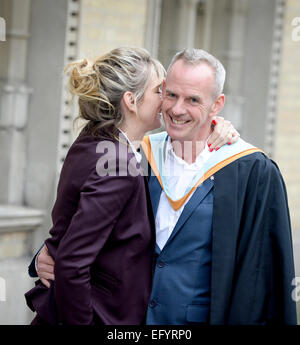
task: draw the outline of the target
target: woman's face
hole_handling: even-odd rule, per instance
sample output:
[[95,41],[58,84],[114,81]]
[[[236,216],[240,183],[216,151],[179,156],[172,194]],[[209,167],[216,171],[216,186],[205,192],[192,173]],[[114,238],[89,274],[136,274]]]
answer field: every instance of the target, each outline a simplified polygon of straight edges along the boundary
[[138,120],[140,120],[145,132],[147,132],[161,127],[161,110],[162,102],[161,91],[161,87],[162,81],[158,78],[156,74],[153,75],[144,94],[142,101],[137,103],[138,116]]

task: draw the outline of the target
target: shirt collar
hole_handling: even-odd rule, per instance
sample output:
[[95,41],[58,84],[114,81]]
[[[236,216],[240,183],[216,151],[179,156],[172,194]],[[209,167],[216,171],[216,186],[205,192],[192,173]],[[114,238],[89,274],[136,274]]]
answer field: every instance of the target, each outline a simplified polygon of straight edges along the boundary
[[131,149],[134,154],[136,159],[138,163],[140,163],[142,159],[142,156],[136,149],[129,139],[125,132],[123,132],[120,128],[119,130],[123,135],[128,142]]
[[180,157],[176,155],[173,149],[170,136],[167,137],[167,138],[165,150],[167,156],[170,155],[180,164],[188,167],[189,166],[193,166],[191,165],[202,167],[203,163],[215,152],[210,152],[209,149],[207,142],[208,142],[208,139],[206,140],[204,149],[202,151],[197,157],[194,163],[190,164],[189,164]]

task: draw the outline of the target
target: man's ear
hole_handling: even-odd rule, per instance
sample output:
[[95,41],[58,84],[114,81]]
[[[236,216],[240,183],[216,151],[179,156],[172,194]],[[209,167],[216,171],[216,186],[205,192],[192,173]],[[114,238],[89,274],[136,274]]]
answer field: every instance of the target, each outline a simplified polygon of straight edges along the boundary
[[225,96],[224,94],[220,94],[214,102],[212,106],[211,111],[209,115],[211,116],[215,116],[220,113],[225,104]]
[[125,107],[125,108],[131,112],[136,112],[135,101],[135,99],[133,93],[129,91],[126,91],[123,95],[122,100]]

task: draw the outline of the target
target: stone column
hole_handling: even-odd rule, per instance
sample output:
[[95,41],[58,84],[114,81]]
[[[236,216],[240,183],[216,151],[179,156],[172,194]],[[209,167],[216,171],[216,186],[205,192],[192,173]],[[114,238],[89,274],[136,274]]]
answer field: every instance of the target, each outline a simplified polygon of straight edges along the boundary
[[215,0],[208,0],[210,1],[205,1],[205,13],[204,24],[203,43],[203,49],[209,51],[210,51],[211,37],[211,33],[214,28],[213,29],[212,21],[214,13],[214,4]]
[[232,0],[230,4],[230,15],[228,45],[227,49],[223,53],[221,58],[226,67],[227,74],[225,87],[226,93],[226,105],[223,114],[226,118],[230,119],[238,130],[242,130],[242,115],[244,103],[244,98],[242,94],[242,88],[244,57],[244,53],[245,31],[247,19],[248,0]]
[[190,48],[194,47],[195,41],[196,27],[197,9],[197,5],[200,0],[179,0],[179,14],[178,19],[177,46],[177,50],[180,50],[184,48]]
[[152,56],[156,58],[158,57],[159,37],[160,32],[161,12],[162,0],[148,0],[147,5],[147,17],[145,37],[145,46]]
[[195,47],[196,29],[197,7],[199,0],[163,0],[162,4],[160,32],[159,47],[158,57],[167,69],[171,59],[176,52],[184,48]]
[[243,74],[243,83],[242,88],[245,99],[243,107],[243,135],[244,139],[265,150],[266,122],[269,104],[269,97],[277,98],[276,85],[270,89],[270,79],[273,73],[271,66],[272,65],[274,26],[276,15],[276,1],[272,0],[267,0],[263,1],[257,0],[252,0],[248,2],[248,10],[245,34]]
[[[73,36],[77,35],[77,27],[73,27],[71,22],[69,26],[68,16],[75,19],[77,15],[73,8],[69,8],[68,3],[80,4],[71,0],[32,0],[30,28],[32,34],[29,40],[28,59],[28,83],[33,90],[29,105],[29,118],[27,130],[27,144],[28,156],[26,169],[25,190],[25,203],[34,208],[40,208],[45,211],[45,217],[42,226],[36,231],[34,249],[39,248],[42,242],[49,236],[48,232],[52,225],[51,212],[56,195],[58,169],[63,157],[62,152],[71,140],[72,115],[69,111],[67,101],[63,97],[63,82],[64,78],[63,69],[66,61],[70,63],[74,58],[72,52],[76,47],[76,41]],[[68,43],[69,50],[65,50]],[[68,27],[69,33],[65,32]]]
[[32,253],[34,230],[40,226],[43,220],[43,211],[25,206],[25,184],[28,158],[27,141],[28,122],[29,114],[28,109],[29,101],[32,90],[27,83],[27,76],[29,28],[31,7],[31,0],[3,0],[0,5],[0,12],[4,17],[6,24],[6,41],[1,42],[0,59],[0,172],[1,179],[0,186],[0,277],[2,286],[6,289],[1,291],[0,324],[26,324],[34,317],[25,304],[24,293],[32,287],[33,281],[29,278],[27,269]]
[[0,196],[0,203],[19,204],[23,204],[25,166],[26,162],[26,144],[25,129],[27,124],[28,112],[28,102],[31,91],[26,82],[27,47],[29,34],[28,33],[29,22],[30,0],[19,1],[17,0],[5,0],[2,5],[3,11],[7,24],[6,41],[1,44],[0,61],[1,59],[0,80],[0,149],[1,171]]

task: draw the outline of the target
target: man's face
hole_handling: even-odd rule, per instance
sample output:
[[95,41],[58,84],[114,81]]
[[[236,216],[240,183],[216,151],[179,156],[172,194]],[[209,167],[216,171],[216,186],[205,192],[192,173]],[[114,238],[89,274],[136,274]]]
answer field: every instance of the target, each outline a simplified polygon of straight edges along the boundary
[[182,60],[178,60],[172,67],[168,74],[165,82],[163,86],[163,98],[162,111],[167,132],[173,140],[184,141],[191,141],[195,142],[200,140],[210,131],[211,117],[217,114],[223,106],[218,105],[218,100],[215,101],[212,96],[214,88],[214,76],[212,68],[204,63],[195,66],[184,63]]

